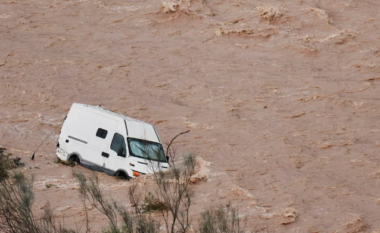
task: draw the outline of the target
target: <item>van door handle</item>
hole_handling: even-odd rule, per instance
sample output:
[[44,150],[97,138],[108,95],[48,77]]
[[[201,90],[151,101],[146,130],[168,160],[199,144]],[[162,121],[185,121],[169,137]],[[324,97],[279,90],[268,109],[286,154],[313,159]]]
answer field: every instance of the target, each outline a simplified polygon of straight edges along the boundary
[[108,158],[109,156],[109,154],[104,152],[103,151],[101,155],[104,157]]

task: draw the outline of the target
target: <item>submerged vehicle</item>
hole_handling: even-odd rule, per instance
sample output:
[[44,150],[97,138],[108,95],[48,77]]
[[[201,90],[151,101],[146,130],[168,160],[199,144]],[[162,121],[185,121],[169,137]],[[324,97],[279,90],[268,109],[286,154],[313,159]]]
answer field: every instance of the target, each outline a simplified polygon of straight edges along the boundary
[[158,171],[164,171],[169,168],[168,161],[168,157],[166,157],[158,135],[154,127],[150,124],[116,113],[97,106],[74,103],[71,107],[62,126],[57,145],[56,155],[63,161],[72,161],[91,169],[104,172],[110,175],[126,178],[130,178]]

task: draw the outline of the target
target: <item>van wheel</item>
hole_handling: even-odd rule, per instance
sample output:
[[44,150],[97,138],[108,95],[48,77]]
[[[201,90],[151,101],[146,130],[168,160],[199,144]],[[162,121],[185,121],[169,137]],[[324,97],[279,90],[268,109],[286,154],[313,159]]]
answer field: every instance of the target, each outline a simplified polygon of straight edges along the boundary
[[70,157],[69,161],[73,162],[77,164],[80,164],[80,160],[78,156],[76,155],[74,155]]
[[126,173],[122,171],[118,171],[115,176],[119,179],[131,180],[129,179],[131,179]]

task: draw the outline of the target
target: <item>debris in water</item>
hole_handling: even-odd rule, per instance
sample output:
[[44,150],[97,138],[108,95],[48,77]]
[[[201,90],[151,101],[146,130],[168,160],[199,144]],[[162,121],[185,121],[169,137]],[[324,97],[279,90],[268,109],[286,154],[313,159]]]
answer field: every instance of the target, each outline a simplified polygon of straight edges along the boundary
[[47,184],[45,185],[47,189],[54,187],[58,187],[56,185],[52,184]]
[[365,232],[367,230],[368,226],[368,225],[364,223],[362,218],[359,217],[345,224],[346,230],[345,232],[350,233],[356,233]]
[[273,35],[277,34],[277,29],[276,27],[272,27],[261,29],[244,28],[246,27],[243,28],[229,29],[224,28],[220,28],[215,31],[215,34],[218,36],[233,34],[235,34],[241,36],[246,36],[257,37],[268,38]]
[[283,118],[296,118],[306,115],[306,113],[300,113],[298,114],[286,117]]
[[13,169],[13,168],[25,166],[25,164],[21,162],[21,157],[9,158],[13,154],[6,152],[6,148],[0,147],[0,159],[1,163],[4,163],[8,169]]
[[283,213],[284,219],[281,223],[281,225],[287,225],[292,223],[295,222],[295,221],[298,216],[298,211],[297,213],[296,209],[292,208],[288,208],[286,209],[285,209]]
[[276,7],[271,6],[267,5],[262,5],[264,6],[259,6],[256,8],[258,13],[259,13],[260,18],[267,21],[272,22],[273,22],[282,15],[282,14],[278,8]]
[[364,81],[373,81],[380,80],[380,77],[374,77],[372,78],[362,80]]
[[57,157],[56,163],[62,164],[68,166],[73,167],[77,164],[75,162],[71,161],[64,161],[58,158]]
[[242,44],[236,44],[234,45],[243,49],[247,49],[249,46],[250,45]]

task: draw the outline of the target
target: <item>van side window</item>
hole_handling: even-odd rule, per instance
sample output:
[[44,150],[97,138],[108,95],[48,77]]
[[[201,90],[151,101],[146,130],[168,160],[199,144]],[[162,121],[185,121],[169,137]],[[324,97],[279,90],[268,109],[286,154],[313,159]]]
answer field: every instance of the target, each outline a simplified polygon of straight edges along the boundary
[[126,146],[125,141],[122,135],[115,133],[113,139],[111,143],[111,147],[110,148],[117,153],[118,153],[120,148],[123,148],[124,150],[124,154],[125,152]]
[[99,128],[97,131],[96,136],[101,138],[105,139],[107,135],[107,130],[106,130]]

